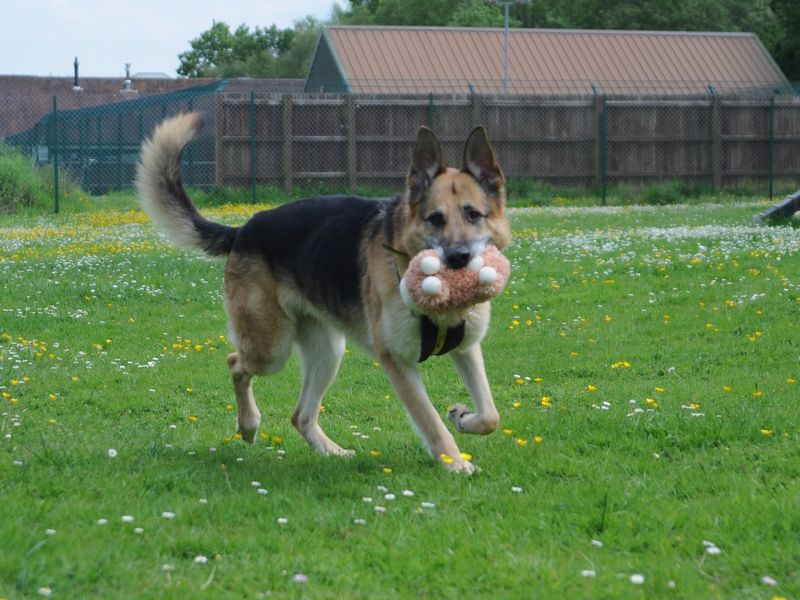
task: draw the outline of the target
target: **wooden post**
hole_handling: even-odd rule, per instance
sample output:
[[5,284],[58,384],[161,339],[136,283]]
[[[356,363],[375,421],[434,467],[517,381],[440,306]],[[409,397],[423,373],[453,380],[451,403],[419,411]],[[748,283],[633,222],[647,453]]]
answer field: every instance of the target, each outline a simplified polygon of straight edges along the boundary
[[606,119],[606,98],[604,94],[599,94],[593,85],[594,97],[594,115],[593,124],[595,144],[594,161],[594,165],[595,177],[597,189],[601,196],[603,205],[606,199],[606,188],[607,154],[606,138],[607,134]]
[[350,191],[353,192],[357,185],[357,163],[356,140],[356,121],[355,98],[348,93],[346,103],[347,127],[347,161]]
[[711,170],[714,190],[719,190],[722,185],[722,172],[721,165],[722,161],[721,150],[721,101],[712,88],[710,88],[712,92],[711,109]]
[[292,171],[292,96],[289,94],[285,94],[282,99],[283,133],[283,170],[284,188],[287,193],[291,193],[293,188]]
[[477,125],[481,124],[480,118],[481,110],[481,106],[480,97],[474,91],[470,94],[471,106],[471,112],[470,116],[471,122],[472,127],[476,127]]

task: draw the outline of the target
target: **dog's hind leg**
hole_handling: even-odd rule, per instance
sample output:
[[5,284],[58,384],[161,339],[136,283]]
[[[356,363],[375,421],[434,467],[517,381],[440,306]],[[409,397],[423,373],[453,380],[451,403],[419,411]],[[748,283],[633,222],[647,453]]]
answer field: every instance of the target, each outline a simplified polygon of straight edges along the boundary
[[448,411],[448,417],[460,432],[486,435],[495,431],[499,424],[499,415],[494,402],[486,375],[480,344],[475,343],[463,351],[451,351],[451,358],[460,377],[467,389],[475,407],[475,412],[471,412],[462,404],[455,405]]
[[246,442],[253,442],[261,420],[261,415],[254,398],[252,388],[253,376],[276,373],[283,368],[291,352],[295,326],[278,303],[276,284],[264,267],[253,258],[232,254],[225,268],[226,308],[228,313],[230,341],[236,346],[237,351],[229,355],[227,360],[237,401],[237,431]]
[[298,348],[302,371],[302,388],[291,422],[313,449],[321,453],[352,457],[354,451],[343,449],[329,438],[320,427],[318,421],[322,398],[337,374],[345,349],[345,337],[328,325],[310,317],[305,317],[298,322],[295,340]]

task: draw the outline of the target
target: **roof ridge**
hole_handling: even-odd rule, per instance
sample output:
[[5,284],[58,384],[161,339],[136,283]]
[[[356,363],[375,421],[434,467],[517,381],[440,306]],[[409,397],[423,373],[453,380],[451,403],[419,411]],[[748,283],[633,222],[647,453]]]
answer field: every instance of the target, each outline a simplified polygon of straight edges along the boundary
[[[660,36],[723,37],[752,37],[757,35],[753,32],[721,31],[692,31],[670,30],[615,30],[560,28],[523,28],[511,27],[508,32],[572,34],[615,35],[631,36],[646,35]],[[504,32],[504,27],[462,27],[428,26],[374,25],[359,25],[331,24],[323,27],[327,29],[368,30],[394,30],[451,32]]]

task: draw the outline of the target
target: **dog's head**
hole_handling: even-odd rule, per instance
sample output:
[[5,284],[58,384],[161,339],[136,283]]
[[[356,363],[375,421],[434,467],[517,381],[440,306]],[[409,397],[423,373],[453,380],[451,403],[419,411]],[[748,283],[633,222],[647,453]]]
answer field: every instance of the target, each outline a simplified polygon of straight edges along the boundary
[[462,268],[489,243],[501,249],[509,243],[511,235],[505,212],[505,179],[483,126],[478,126],[472,131],[465,144],[461,169],[446,167],[440,142],[432,131],[426,127],[421,127],[414,147],[404,200],[407,217],[403,235],[403,244],[411,255],[428,248],[439,250],[450,268]]

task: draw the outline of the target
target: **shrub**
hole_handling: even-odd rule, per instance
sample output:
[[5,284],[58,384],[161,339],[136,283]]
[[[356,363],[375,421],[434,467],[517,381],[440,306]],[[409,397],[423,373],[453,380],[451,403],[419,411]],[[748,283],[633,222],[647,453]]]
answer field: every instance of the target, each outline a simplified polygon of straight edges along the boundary
[[32,160],[24,155],[16,149],[0,143],[0,213],[7,213],[16,212],[21,209],[43,209],[49,205],[52,195],[49,191],[43,172],[35,166]]

